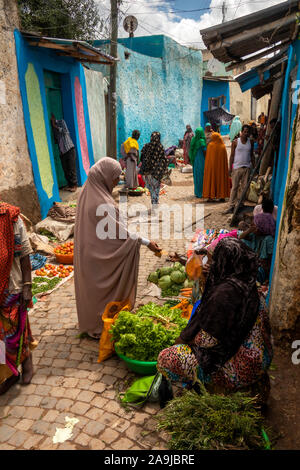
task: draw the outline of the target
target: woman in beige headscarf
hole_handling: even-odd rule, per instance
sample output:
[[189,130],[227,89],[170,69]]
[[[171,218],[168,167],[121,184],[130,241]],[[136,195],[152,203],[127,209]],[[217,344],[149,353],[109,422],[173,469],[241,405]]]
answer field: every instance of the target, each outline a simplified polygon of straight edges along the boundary
[[93,338],[99,338],[102,328],[101,317],[107,304],[112,301],[129,301],[133,307],[136,295],[140,248],[141,244],[146,245],[151,251],[156,252],[160,251],[156,243],[143,238],[130,236],[121,220],[118,208],[112,196],[113,189],[118,183],[121,172],[121,167],[119,163],[111,158],[105,157],[100,160],[90,169],[89,174],[78,201],[75,225],[74,251],[74,272],[76,301],[80,332],[85,332]]

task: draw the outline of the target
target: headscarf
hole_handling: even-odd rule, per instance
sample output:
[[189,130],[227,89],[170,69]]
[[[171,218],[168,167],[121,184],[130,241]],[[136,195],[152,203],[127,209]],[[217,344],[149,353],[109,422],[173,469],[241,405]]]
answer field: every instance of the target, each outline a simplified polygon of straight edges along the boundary
[[189,156],[191,164],[193,165],[196,155],[198,151],[201,147],[206,147],[206,140],[205,133],[202,127],[198,127],[195,132],[195,136],[192,138],[190,146]]
[[0,201],[0,306],[3,299],[4,292],[8,286],[10,274],[12,266],[15,248],[14,234],[14,230],[13,225],[17,220],[20,213],[20,208],[16,207]]
[[[256,280],[258,269],[258,258],[255,252],[248,248],[242,241],[235,238],[223,238],[217,245],[213,253],[212,261],[201,303],[188,325],[181,333],[180,338],[191,347],[201,368],[207,373],[215,371],[235,355],[253,328],[258,315],[260,302],[256,284]],[[203,330],[218,340],[218,344],[209,348],[203,348],[193,345],[193,340],[200,330]]]
[[235,117],[232,122],[230,129],[230,133],[229,135],[231,143],[238,135],[241,132],[242,128],[242,124],[239,116],[235,116]]
[[261,234],[266,236],[270,234],[273,238],[275,236],[276,224],[273,215],[269,213],[262,212],[254,216],[254,223],[258,229]]
[[208,122],[205,124],[205,128],[208,127],[212,127],[210,122]]
[[137,150],[139,150],[139,146],[137,140],[131,137],[130,137],[123,143],[125,152],[127,155],[132,147],[133,148]]
[[165,155],[164,147],[162,145],[160,141],[160,137],[161,137],[159,132],[153,132],[150,139],[150,143],[145,144],[141,152],[141,157],[142,165],[140,170],[140,174],[146,175],[150,175],[156,179],[156,180],[161,181],[166,172],[168,165],[168,160]]
[[184,135],[184,139],[185,138],[187,134],[193,134],[192,127],[189,125],[186,126],[186,131]]
[[[74,254],[74,273],[76,300],[80,332],[101,333],[101,316],[107,304],[112,301],[129,301],[133,307],[135,301],[139,260],[140,239],[134,239],[130,237],[120,217],[119,211],[112,196],[113,182],[121,173],[121,166],[117,161],[111,158],[106,157],[101,159],[90,169],[87,180],[84,185],[78,201],[75,221]],[[111,228],[112,232],[106,239],[99,239],[100,227],[103,232]]]
[[205,159],[204,177],[203,186],[203,198],[213,199],[216,198],[218,199],[230,197],[230,186],[228,170],[228,161],[226,148],[220,133],[213,132],[211,135],[211,142],[208,144]]

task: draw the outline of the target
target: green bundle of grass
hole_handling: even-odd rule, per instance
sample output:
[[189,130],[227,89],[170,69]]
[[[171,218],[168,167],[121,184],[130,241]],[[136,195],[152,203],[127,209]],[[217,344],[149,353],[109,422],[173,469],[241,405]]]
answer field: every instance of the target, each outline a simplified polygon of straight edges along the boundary
[[210,394],[203,390],[200,396],[193,391],[186,391],[183,395],[170,401],[158,416],[158,429],[166,431],[170,434],[169,448],[173,450],[224,450],[233,449],[240,450],[261,449],[265,447],[265,442],[262,435],[262,428],[263,420],[256,404],[256,400],[241,392],[226,396],[222,395]]

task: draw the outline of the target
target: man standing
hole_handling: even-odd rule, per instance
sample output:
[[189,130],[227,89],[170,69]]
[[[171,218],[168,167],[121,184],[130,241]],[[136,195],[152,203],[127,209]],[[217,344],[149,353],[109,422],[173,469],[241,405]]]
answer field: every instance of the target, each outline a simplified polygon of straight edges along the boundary
[[260,112],[262,113],[258,116],[258,123],[259,123],[263,125],[267,124],[266,123],[266,115],[265,117],[264,112]]
[[51,115],[51,123],[53,128],[54,138],[55,142],[58,144],[62,166],[68,185],[65,189],[72,192],[76,191],[78,183],[77,184],[76,161],[76,157],[75,148],[73,143],[66,123],[63,119],[57,121],[53,113]]
[[231,147],[231,152],[229,166],[229,174],[232,178],[232,185],[229,203],[230,206],[224,214],[233,213],[236,205],[247,183],[250,171],[251,163],[254,168],[255,164],[253,149],[254,146],[249,137],[250,130],[248,125],[243,125],[241,133],[241,136],[233,141]]

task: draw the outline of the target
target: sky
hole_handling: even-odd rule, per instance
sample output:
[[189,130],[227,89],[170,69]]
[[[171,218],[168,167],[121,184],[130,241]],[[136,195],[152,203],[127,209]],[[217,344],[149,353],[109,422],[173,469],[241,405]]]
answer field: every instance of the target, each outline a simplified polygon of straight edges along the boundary
[[[139,25],[135,32],[135,36],[144,36],[158,34],[165,34],[181,44],[190,47],[205,48],[199,30],[222,23],[222,8],[223,0],[122,0],[122,4],[120,7],[119,30],[119,37],[128,37],[128,33],[123,30],[123,20],[125,16],[132,15],[137,18]],[[225,22],[272,6],[276,4],[282,3],[282,0],[225,0]],[[98,3],[101,16],[106,20],[107,33],[109,26],[110,0],[94,0]],[[103,34],[107,38],[107,34]]]

